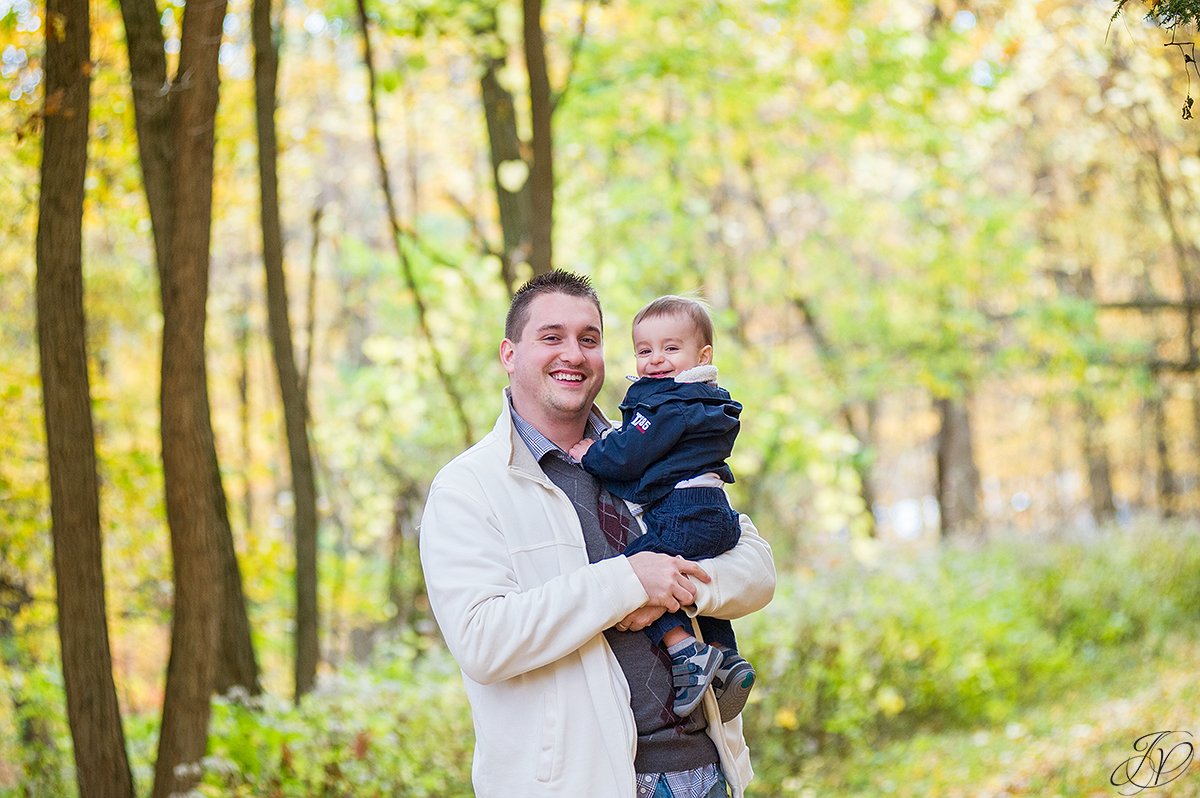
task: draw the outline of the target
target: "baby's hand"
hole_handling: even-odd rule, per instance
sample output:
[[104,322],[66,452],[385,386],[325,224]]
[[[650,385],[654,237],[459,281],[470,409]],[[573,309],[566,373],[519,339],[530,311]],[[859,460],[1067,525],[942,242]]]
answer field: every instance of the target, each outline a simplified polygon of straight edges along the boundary
[[581,461],[584,456],[594,441],[589,438],[584,438],[572,446],[568,453],[571,458],[576,461]]

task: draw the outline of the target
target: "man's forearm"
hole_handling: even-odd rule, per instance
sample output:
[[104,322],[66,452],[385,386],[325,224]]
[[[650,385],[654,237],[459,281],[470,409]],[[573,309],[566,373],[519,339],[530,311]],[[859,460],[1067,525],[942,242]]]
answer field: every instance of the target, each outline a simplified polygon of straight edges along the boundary
[[776,580],[776,573],[770,546],[758,533],[748,515],[742,514],[740,518],[741,536],[737,545],[729,551],[716,557],[699,561],[700,566],[710,575],[711,581],[706,584],[696,581],[696,599],[693,606],[686,608],[687,613],[727,619],[740,617],[764,608],[773,597]]

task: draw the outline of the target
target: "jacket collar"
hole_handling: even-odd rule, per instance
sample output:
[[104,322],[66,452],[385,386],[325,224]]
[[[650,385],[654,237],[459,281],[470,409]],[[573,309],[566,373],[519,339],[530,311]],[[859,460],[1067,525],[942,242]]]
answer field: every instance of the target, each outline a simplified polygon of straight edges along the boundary
[[[498,439],[504,452],[506,462],[509,468],[536,480],[545,481],[546,477],[540,465],[519,433],[513,420],[510,387],[505,387],[502,392],[502,410],[493,428],[493,433]],[[591,415],[607,428],[613,425],[594,403],[591,410]]]

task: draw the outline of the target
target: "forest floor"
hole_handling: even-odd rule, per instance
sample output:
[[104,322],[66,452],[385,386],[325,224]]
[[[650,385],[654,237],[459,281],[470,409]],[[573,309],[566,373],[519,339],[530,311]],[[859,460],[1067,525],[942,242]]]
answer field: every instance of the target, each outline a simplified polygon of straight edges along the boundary
[[[1101,653],[1078,671],[1088,674],[1025,707],[999,726],[924,732],[843,758],[808,757],[789,786],[789,794],[806,798],[833,796],[874,796],[968,798],[1035,796],[1042,798],[1113,798],[1137,794],[1146,798],[1200,798],[1200,757],[1191,756],[1200,745],[1200,640],[1172,639],[1154,648],[1123,647]],[[1149,750],[1156,765],[1161,754],[1165,772],[1156,787],[1149,764],[1134,775],[1135,784],[1114,785],[1110,779],[1124,783],[1125,762],[1145,754],[1134,750],[1134,742],[1146,734],[1174,731]],[[1190,758],[1190,767],[1178,767]]]

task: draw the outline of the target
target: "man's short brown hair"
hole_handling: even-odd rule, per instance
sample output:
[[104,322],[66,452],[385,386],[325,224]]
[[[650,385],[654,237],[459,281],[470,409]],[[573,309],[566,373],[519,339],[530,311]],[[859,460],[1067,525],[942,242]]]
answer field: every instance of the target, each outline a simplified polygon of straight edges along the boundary
[[536,297],[545,294],[558,293],[588,299],[594,304],[601,319],[601,331],[603,327],[603,316],[598,296],[589,278],[559,269],[535,276],[519,288],[513,295],[505,322],[505,338],[516,343],[529,319],[529,306]]
[[665,295],[654,300],[640,310],[633,319],[632,325],[633,329],[643,320],[667,317],[679,317],[692,321],[704,345],[713,345],[714,327],[706,305],[697,299],[672,295]]

